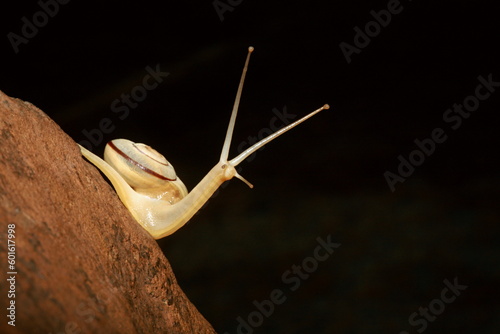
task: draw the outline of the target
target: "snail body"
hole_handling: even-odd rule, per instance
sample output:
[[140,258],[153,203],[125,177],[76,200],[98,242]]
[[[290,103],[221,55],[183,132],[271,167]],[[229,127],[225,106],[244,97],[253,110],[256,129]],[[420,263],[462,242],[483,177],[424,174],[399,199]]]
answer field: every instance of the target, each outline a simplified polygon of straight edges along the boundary
[[229,149],[244,81],[252,48],[250,47],[245,64],[219,162],[215,165],[201,181],[189,192],[177,176],[173,167],[163,155],[147,145],[133,142],[125,139],[114,139],[105,146],[104,160],[81,146],[80,148],[83,155],[106,175],[114,187],[120,199],[140,225],[144,228],[157,240],[173,233],[186,224],[207,201],[222,183],[234,177],[239,178],[252,188],[253,186],[236,172],[236,166],[249,156],[266,144],[319,112],[330,107],[325,105],[263,139],[248,148],[233,159],[228,160]]

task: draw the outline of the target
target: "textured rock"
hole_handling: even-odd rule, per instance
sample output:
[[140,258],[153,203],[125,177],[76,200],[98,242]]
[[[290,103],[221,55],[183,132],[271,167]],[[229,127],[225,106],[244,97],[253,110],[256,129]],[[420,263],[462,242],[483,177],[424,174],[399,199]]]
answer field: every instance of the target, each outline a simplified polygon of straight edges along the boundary
[[[178,285],[169,263],[153,238],[136,223],[95,167],[82,158],[77,145],[46,115],[30,103],[11,98],[0,92],[0,273],[1,280],[0,287],[0,333],[214,333],[213,329],[187,298]],[[8,268],[8,224],[15,224],[15,268]],[[8,325],[9,303],[15,301],[15,327]],[[8,298],[9,289],[13,288],[6,279],[12,275],[15,279],[15,298]],[[14,270],[17,274],[9,275]]]

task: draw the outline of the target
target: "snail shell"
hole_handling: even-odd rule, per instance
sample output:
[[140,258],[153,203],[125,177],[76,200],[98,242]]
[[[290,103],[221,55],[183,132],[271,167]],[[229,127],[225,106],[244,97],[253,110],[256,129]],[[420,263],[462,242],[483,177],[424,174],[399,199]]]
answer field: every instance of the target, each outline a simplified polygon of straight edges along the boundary
[[109,142],[106,146],[104,154],[104,160],[115,169],[132,188],[138,193],[174,204],[186,196],[188,192],[184,184],[176,175],[174,167],[168,162],[164,156],[149,146],[141,143],[135,143],[129,140],[123,139],[116,139]]

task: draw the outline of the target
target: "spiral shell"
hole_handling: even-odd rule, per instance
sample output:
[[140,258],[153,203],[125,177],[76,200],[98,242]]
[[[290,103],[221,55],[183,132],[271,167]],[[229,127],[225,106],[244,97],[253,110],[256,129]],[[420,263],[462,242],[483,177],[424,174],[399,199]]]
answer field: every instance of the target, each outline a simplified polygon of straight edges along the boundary
[[182,182],[177,176],[174,167],[167,160],[164,156],[149,146],[141,143],[135,143],[129,140],[123,139],[116,139],[109,142],[106,146],[104,154],[104,160],[116,170],[133,189],[142,194],[164,200],[172,204],[178,201],[187,195],[188,191]]

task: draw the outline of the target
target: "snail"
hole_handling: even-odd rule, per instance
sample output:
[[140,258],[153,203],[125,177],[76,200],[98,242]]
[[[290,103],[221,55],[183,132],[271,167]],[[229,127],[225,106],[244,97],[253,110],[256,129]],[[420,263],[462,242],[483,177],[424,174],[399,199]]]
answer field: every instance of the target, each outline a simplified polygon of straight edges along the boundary
[[103,160],[79,144],[82,155],[103,172],[113,185],[119,197],[138,223],[151,234],[152,238],[159,239],[172,234],[188,222],[209,199],[222,183],[234,177],[239,178],[251,188],[254,187],[236,171],[236,166],[264,145],[321,111],[330,108],[327,104],[261,140],[245,150],[233,159],[228,160],[229,151],[238,108],[244,81],[253,47],[249,47],[247,56],[239,85],[228,128],[219,161],[190,193],[185,186],[177,176],[173,167],[161,154],[149,146],[124,139],[116,139],[109,142],[106,146]]

